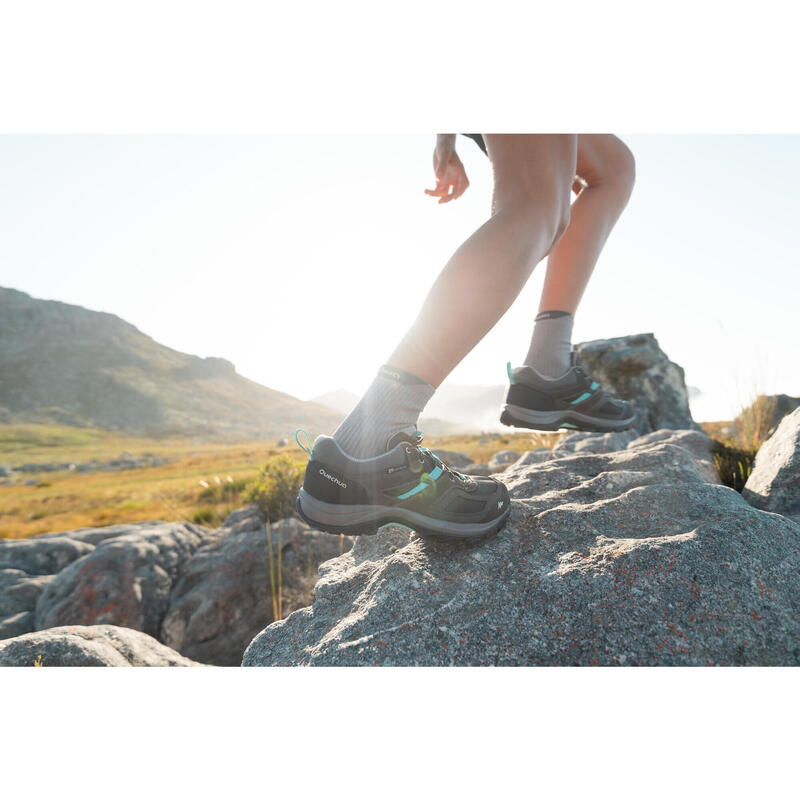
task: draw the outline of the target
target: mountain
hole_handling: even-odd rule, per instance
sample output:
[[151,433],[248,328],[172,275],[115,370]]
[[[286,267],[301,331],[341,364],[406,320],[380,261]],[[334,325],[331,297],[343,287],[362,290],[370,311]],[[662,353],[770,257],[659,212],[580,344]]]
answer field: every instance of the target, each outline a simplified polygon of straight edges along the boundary
[[144,435],[188,434],[217,439],[287,436],[299,425],[314,433],[332,431],[343,415],[313,402],[305,402],[237,375],[233,364],[221,358],[204,358],[175,351],[157,342],[117,316],[55,301],[39,300],[17,290],[0,288],[0,422],[56,422],[63,424],[100,427]]

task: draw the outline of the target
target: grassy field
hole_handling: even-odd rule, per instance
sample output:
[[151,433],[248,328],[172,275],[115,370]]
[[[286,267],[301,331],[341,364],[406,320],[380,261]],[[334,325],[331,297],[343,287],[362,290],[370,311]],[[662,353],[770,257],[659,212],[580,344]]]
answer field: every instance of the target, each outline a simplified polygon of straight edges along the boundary
[[[279,448],[274,441],[215,443],[186,439],[163,440],[138,438],[100,430],[38,425],[0,425],[0,464],[12,467],[27,463],[107,461],[126,453],[138,458],[147,453],[171,460],[159,466],[111,472],[80,473],[69,471],[18,474],[15,485],[0,485],[0,538],[21,538],[43,533],[119,523],[161,519],[195,521],[214,527],[231,511],[243,504],[242,490],[270,457],[282,453],[303,465],[308,457],[294,442]],[[487,462],[495,452],[504,449],[522,451],[544,446],[552,447],[560,435],[531,433],[493,435],[482,441],[480,436],[433,437],[425,441],[426,446],[465,452],[477,462]]]

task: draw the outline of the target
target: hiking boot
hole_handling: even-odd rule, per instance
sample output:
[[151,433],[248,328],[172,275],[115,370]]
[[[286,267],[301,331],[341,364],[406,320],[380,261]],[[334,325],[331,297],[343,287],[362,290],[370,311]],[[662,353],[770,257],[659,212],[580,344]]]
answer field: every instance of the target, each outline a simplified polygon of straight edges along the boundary
[[527,365],[513,369],[508,363],[508,372],[511,383],[500,419],[502,424],[513,427],[520,427],[546,431],[555,431],[562,428],[584,431],[605,432],[620,431],[631,427],[636,419],[636,413],[632,404],[609,395],[577,365],[575,350],[571,357],[571,367],[564,375],[556,379],[549,379]]
[[316,529],[339,534],[374,534],[382,525],[397,524],[413,529],[420,535],[457,539],[477,538],[500,531],[510,512],[510,500],[506,486],[493,478],[466,476],[450,468],[428,449],[420,445],[421,437],[398,433],[389,439],[386,453],[372,458],[356,459],[348,456],[330,436],[319,436],[315,441],[296,505],[300,517]]

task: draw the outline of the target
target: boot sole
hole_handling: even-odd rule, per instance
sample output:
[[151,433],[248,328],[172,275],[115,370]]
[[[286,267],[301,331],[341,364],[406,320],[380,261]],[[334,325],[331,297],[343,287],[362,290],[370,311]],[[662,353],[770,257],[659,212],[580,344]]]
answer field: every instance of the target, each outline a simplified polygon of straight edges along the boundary
[[500,417],[500,422],[504,425],[511,427],[519,427],[544,431],[558,431],[563,427],[569,430],[597,432],[616,432],[628,429],[636,419],[635,415],[623,420],[611,420],[590,416],[574,411],[567,410],[557,411],[537,411],[506,403]]
[[452,540],[480,539],[499,532],[505,524],[511,510],[510,502],[500,517],[485,523],[454,523],[425,516],[416,512],[392,506],[330,504],[316,499],[301,488],[296,501],[296,508],[300,517],[313,528],[333,534],[360,535],[375,535],[382,526],[397,524],[412,529],[421,537]]

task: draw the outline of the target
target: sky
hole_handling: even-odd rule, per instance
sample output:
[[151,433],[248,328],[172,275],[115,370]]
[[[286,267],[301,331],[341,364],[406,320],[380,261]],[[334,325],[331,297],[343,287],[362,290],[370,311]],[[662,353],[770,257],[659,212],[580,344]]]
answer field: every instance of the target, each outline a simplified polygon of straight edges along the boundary
[[[360,394],[406,331],[436,275],[462,241],[489,217],[492,178],[489,161],[472,141],[460,136],[457,145],[472,185],[460,199],[441,206],[422,190],[433,187],[432,154],[435,135],[307,135],[217,136],[0,136],[0,285],[118,315],[163,344],[187,353],[228,358],[244,376],[305,400],[341,387]],[[800,259],[797,236],[800,213],[800,135],[620,135],[637,157],[637,181],[633,196],[601,256],[575,321],[575,342],[652,331],[669,357],[685,368],[687,384],[700,390],[691,407],[697,421],[729,419],[758,392],[800,395],[798,312],[800,305]],[[505,383],[505,362],[520,363],[526,352],[545,270],[542,263],[509,312],[449,377],[453,384],[488,385]]]

